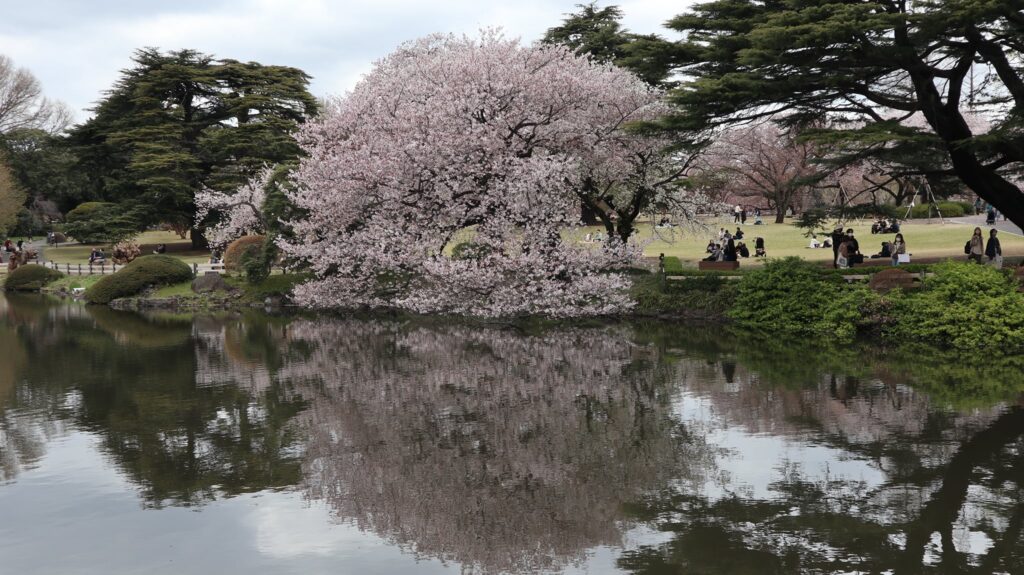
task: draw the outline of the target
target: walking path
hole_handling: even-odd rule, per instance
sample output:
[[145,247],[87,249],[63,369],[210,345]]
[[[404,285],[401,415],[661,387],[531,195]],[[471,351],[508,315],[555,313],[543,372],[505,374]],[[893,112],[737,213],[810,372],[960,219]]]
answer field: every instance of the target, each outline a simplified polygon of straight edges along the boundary
[[980,227],[984,228],[989,227],[993,227],[1001,232],[1017,235],[1024,236],[1022,229],[1012,222],[999,219],[994,226],[986,226],[986,215],[976,215],[974,216],[968,216],[953,218],[947,218],[946,220],[952,223],[962,224],[970,226]]

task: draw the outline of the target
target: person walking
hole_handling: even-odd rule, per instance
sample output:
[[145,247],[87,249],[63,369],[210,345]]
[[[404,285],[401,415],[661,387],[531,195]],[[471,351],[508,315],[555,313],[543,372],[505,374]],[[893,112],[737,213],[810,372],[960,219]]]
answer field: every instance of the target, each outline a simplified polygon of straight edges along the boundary
[[900,262],[900,256],[908,254],[905,241],[901,233],[897,233],[891,247],[892,266],[898,266]]
[[986,253],[981,227],[976,227],[970,240],[967,246],[968,259],[977,263],[982,263],[982,256]]
[[742,208],[743,207],[738,204],[734,206],[734,223],[740,223]]
[[997,237],[997,230],[992,228],[985,250],[985,254],[988,258],[988,262],[998,269],[1001,269],[1003,260],[999,240]]

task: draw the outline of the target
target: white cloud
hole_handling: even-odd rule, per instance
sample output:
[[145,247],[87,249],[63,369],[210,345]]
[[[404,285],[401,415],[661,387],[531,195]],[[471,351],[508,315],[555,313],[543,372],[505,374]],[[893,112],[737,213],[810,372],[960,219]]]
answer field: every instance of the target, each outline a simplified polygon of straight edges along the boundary
[[[502,27],[507,34],[531,41],[541,36],[547,28],[556,25],[582,0],[530,0],[479,2],[472,0],[375,0],[368,2],[317,0],[242,0],[215,2],[181,1],[173,3],[114,0],[96,0],[87,4],[76,0],[38,0],[32,3],[20,3],[17,10],[6,9],[0,25],[0,51],[34,72],[39,77],[48,96],[66,101],[84,120],[86,111],[117,78],[120,70],[129,66],[132,50],[147,46],[169,49],[191,48],[221,57],[299,67],[314,77],[311,89],[316,96],[342,93],[351,88],[373,63],[402,42],[435,32],[474,33],[482,27]],[[684,9],[687,2],[666,2],[662,0],[626,0],[618,3],[625,12],[624,24],[637,33],[663,32],[662,23]]]

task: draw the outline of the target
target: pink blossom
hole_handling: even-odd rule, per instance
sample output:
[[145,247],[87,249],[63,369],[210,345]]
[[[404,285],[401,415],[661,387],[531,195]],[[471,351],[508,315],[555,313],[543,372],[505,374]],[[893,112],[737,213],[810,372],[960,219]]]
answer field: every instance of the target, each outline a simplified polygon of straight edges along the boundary
[[[576,56],[561,47],[523,45],[486,30],[479,39],[436,35],[406,44],[378,63],[350,95],[331,101],[318,119],[303,126],[298,137],[306,155],[292,177],[291,201],[308,215],[290,223],[297,239],[279,242],[286,255],[309,264],[316,278],[297,289],[294,296],[306,305],[336,307],[394,307],[420,312],[469,314],[492,317],[540,313],[557,317],[618,313],[630,307],[625,276],[607,270],[631,264],[639,254],[635,247],[613,246],[597,250],[562,241],[560,231],[579,222],[578,191],[582,178],[596,174],[606,180],[627,183],[636,152],[652,153],[622,129],[657,105],[659,95],[629,72]],[[472,241],[470,257],[452,258],[450,248],[461,241]]]

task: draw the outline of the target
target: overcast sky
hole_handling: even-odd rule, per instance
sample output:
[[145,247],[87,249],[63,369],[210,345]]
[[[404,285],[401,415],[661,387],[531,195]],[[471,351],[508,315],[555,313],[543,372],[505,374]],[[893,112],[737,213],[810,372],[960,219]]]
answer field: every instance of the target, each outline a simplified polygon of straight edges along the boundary
[[[191,48],[220,57],[299,67],[313,76],[311,89],[315,96],[341,94],[353,87],[375,60],[387,54],[401,42],[436,32],[474,33],[482,27],[501,27],[508,34],[532,42],[584,0],[366,0],[355,2],[336,0],[178,0],[172,2],[145,0],[34,0],[19,2],[0,0],[0,53],[10,56],[18,66],[27,67],[39,78],[48,97],[62,100],[71,106],[79,122],[89,117],[87,110],[116,79],[120,70],[128,66],[132,50],[150,45],[165,50]],[[633,32],[669,34],[661,25],[689,4],[690,0],[624,0],[599,3],[619,5],[625,13],[623,24]]]

